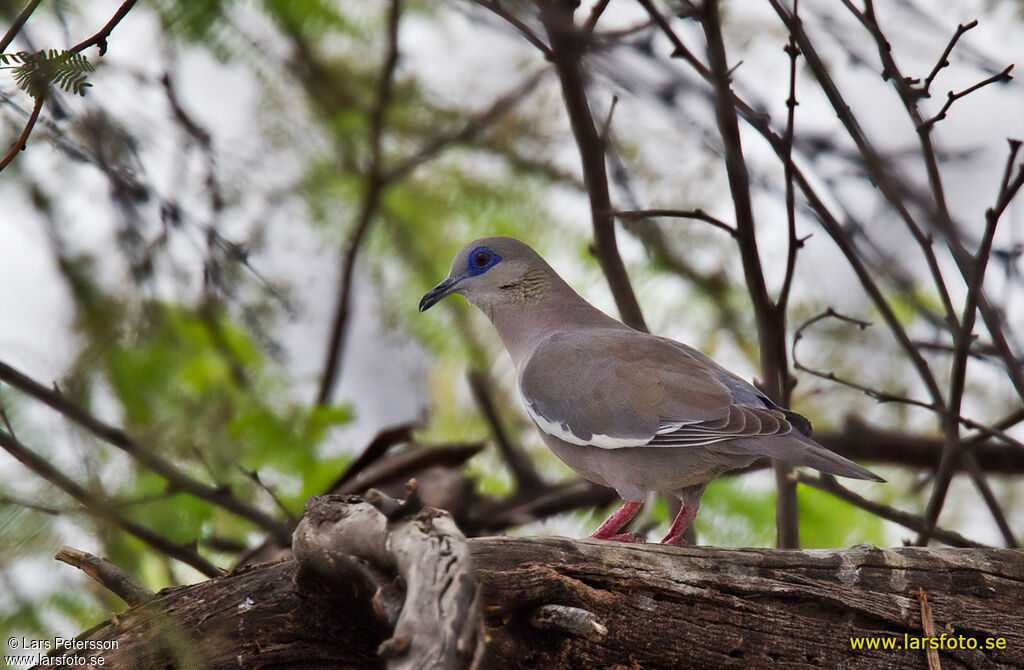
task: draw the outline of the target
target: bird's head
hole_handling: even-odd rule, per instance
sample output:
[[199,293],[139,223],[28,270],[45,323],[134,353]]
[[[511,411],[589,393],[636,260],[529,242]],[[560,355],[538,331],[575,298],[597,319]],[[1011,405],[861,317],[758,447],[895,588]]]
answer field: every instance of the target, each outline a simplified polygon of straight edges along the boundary
[[496,304],[540,297],[550,285],[552,272],[546,262],[529,246],[513,238],[500,236],[477,239],[467,244],[456,253],[448,276],[424,296],[419,303],[420,312],[426,310],[450,294],[461,294],[471,303],[488,314]]

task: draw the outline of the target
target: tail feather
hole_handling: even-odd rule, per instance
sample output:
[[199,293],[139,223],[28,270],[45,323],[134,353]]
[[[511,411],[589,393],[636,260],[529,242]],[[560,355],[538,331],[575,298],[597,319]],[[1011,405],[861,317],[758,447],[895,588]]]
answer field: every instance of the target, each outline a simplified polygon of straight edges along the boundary
[[886,481],[872,472],[838,454],[827,449],[799,431],[793,431],[783,436],[754,438],[735,440],[714,447],[726,450],[732,445],[747,452],[751,452],[789,463],[796,466],[807,466],[828,474],[849,478],[881,482]]

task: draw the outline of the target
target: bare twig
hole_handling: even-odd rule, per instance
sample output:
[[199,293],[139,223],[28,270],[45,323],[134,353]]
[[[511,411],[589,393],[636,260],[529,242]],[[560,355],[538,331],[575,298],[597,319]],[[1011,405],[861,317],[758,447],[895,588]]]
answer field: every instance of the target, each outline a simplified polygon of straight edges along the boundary
[[717,218],[708,214],[699,208],[691,210],[662,209],[652,208],[653,209],[631,210],[625,211],[621,210],[614,212],[615,216],[621,219],[638,219],[664,217],[693,219],[706,222],[717,228],[726,232],[732,237],[736,237],[736,231],[732,226]]
[[13,436],[5,431],[0,431],[0,446],[30,470],[63,491],[83,505],[85,512],[107,522],[144,542],[156,550],[191,566],[208,577],[218,576],[222,571],[199,554],[194,545],[176,543],[124,516],[107,503],[104,498],[84,488],[65,475],[45,459],[28,448]]
[[949,41],[934,67],[924,80],[922,88],[922,94],[927,97],[930,93],[930,87],[935,78],[941,70],[949,65],[948,58],[961,36],[978,25],[978,21],[974,20],[966,24],[959,24],[954,34]]
[[[832,494],[841,499],[874,515],[901,525],[913,531],[920,531],[926,523],[923,518],[868,499],[844,487],[829,475],[815,476],[797,471],[794,475],[799,482]],[[935,528],[934,537],[947,545],[955,547],[982,547],[987,546],[968,539],[955,532]]]
[[389,184],[408,175],[412,170],[435,157],[444,150],[454,145],[474,139],[497,120],[510,111],[517,103],[525,98],[544,78],[550,72],[550,68],[544,68],[534,73],[508,92],[496,99],[488,108],[470,117],[461,128],[451,133],[440,135],[430,140],[419,149],[393,167],[386,170],[381,178]]
[[8,47],[13,41],[25,23],[42,0],[30,0],[15,19],[0,41],[0,53],[5,52]]
[[423,445],[404,450],[388,458],[375,463],[361,471],[358,475],[338,486],[331,488],[330,493],[340,495],[361,493],[372,487],[381,487],[399,480],[406,479],[427,468],[440,465],[458,467],[483,450],[484,444],[480,443],[462,444]]
[[1003,537],[1005,543],[1008,548],[1016,548],[1018,545],[1013,532],[1009,525],[1006,515],[988,483],[985,473],[981,468],[973,452],[969,450],[962,454],[961,460],[966,464],[967,471],[986,504]]
[[[832,372],[827,372],[809,367],[802,363],[796,354],[796,346],[803,336],[803,331],[811,325],[825,318],[835,318],[852,323],[863,329],[871,325],[867,322],[840,314],[830,308],[805,322],[795,330],[792,351],[794,367],[803,372],[858,390],[880,402],[896,402],[923,408],[944,416],[947,412],[946,407],[875,389],[841,377]],[[1024,450],[1024,443],[1016,439],[997,426],[986,425],[962,416],[956,417],[958,424],[980,431],[982,435],[994,437]]]
[[0,361],[0,379],[49,406],[67,418],[100,438],[125,452],[167,480],[172,487],[230,511],[252,522],[275,536],[280,541],[288,542],[291,534],[290,527],[253,505],[233,495],[229,487],[208,485],[187,475],[161,456],[137,443],[124,431],[101,421],[68,400],[58,391],[49,389]]
[[369,114],[369,133],[370,163],[366,171],[359,213],[343,254],[334,314],[320,386],[317,397],[317,403],[323,405],[329,401],[341,371],[340,366],[349,320],[352,286],[356,259],[363,240],[376,214],[381,194],[387,184],[384,178],[383,155],[383,136],[387,111],[390,106],[399,54],[398,35],[399,22],[402,11],[402,0],[391,0],[387,23],[387,47],[379,78],[375,102]]
[[582,28],[582,35],[583,39],[588,41],[593,33],[600,18],[609,4],[610,0],[597,0],[586,20]]
[[0,495],[0,505],[8,505],[20,507],[52,516],[60,516],[69,513],[69,510],[65,510],[24,500],[13,496],[5,495]]
[[4,156],[0,160],[0,170],[2,170],[14,160],[18,153],[26,148],[28,139],[36,123],[45,101],[43,97],[35,98],[33,108],[25,125],[18,139]]
[[934,124],[941,120],[946,118],[947,112],[954,102],[985,86],[995,83],[1000,83],[1010,81],[1013,77],[1009,74],[1015,65],[1011,64],[1004,69],[1004,70],[977,83],[961,91],[957,92],[950,90],[947,94],[947,99],[937,114],[932,117],[922,121],[918,127],[919,132],[928,132]]
[[[946,284],[933,249],[931,236],[925,234],[906,206],[906,187],[892,173],[887,163],[875,148],[860,125],[850,106],[843,97],[829,71],[801,25],[797,23],[779,0],[768,0],[776,13],[794,36],[809,68],[849,136],[854,142],[863,158],[865,166],[874,182],[897,212],[918,245],[927,262],[947,318],[951,328],[956,321],[956,316]],[[938,386],[920,354],[912,351],[904,347],[934,399],[938,400],[942,396]]]
[[107,559],[64,545],[53,558],[59,561],[66,563],[81,570],[91,578],[119,597],[131,607],[148,601],[153,598],[155,594],[133,576]]
[[[884,34],[875,16],[872,2],[866,2],[864,11],[859,10],[850,0],[841,0],[844,4],[874,38],[883,68],[883,75],[892,82],[911,120],[919,130],[918,137],[935,207],[934,222],[946,239],[956,265],[965,282],[969,287],[973,266],[973,255],[964,245],[958,228],[951,215],[946,199],[939,163],[930,132],[932,126],[926,126],[918,105],[920,97],[913,85],[915,81],[902,74],[893,56],[890,42]],[[1000,311],[993,307],[982,290],[978,298],[978,309],[1003,362],[1011,382],[1020,397],[1024,401],[1024,367],[1007,340]],[[951,329],[955,329],[960,321],[948,306],[947,311]],[[951,444],[954,439],[952,424],[946,423],[943,428],[949,433]],[[997,76],[1008,76],[1008,69]],[[938,272],[936,282],[942,276]]]
[[110,20],[105,24],[101,30],[92,36],[76,45],[68,50],[74,53],[80,52],[92,46],[97,46],[99,49],[99,56],[104,56],[107,49],[107,39],[115,28],[126,16],[136,3],[137,0],[126,0],[119,8]]
[[[789,83],[789,94],[786,101],[787,111],[787,121],[783,139],[783,156],[788,240],[786,269],[783,283],[777,301],[777,308],[784,313],[787,306],[796,267],[797,253],[802,243],[796,232],[795,195],[793,173],[793,161],[792,152],[795,128],[795,110],[797,105],[796,92],[797,62],[800,52],[792,31],[790,31],[789,40],[784,50],[790,59]],[[793,26],[800,26],[798,11],[798,0],[793,0],[792,19]]]
[[474,0],[475,3],[487,9],[507,22],[521,34],[548,59],[550,60],[552,56],[552,49],[530,28],[512,13],[505,10],[501,5],[500,0]]

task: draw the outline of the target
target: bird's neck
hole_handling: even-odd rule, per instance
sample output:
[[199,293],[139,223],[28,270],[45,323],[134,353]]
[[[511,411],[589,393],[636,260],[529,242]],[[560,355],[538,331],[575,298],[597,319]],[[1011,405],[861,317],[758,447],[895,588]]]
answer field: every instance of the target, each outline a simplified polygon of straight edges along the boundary
[[590,328],[629,328],[623,324],[594,307],[580,296],[558,276],[552,272],[534,276],[528,275],[514,285],[505,289],[502,298],[480,307],[490,319],[518,370],[521,364],[527,360],[542,340],[557,332]]

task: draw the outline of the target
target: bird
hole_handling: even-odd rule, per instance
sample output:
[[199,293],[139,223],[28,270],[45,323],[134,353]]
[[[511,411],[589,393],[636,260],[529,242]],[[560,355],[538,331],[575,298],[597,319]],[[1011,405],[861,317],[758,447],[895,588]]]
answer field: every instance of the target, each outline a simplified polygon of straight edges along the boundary
[[641,508],[651,491],[679,498],[680,507],[662,544],[683,545],[683,536],[696,517],[705,487],[717,476],[765,457],[843,477],[881,482],[882,478],[812,440],[810,422],[803,416],[777,405],[758,389],[696,349],[671,339],[637,330],[609,316],[586,301],[529,245],[512,237],[496,236],[472,240],[455,254],[448,276],[422,297],[418,311],[423,312],[451,294],[460,294],[489,318],[515,366],[518,389],[526,411],[549,450],[584,479],[615,489],[624,502],[590,537],[636,543],[637,536],[623,530]]

